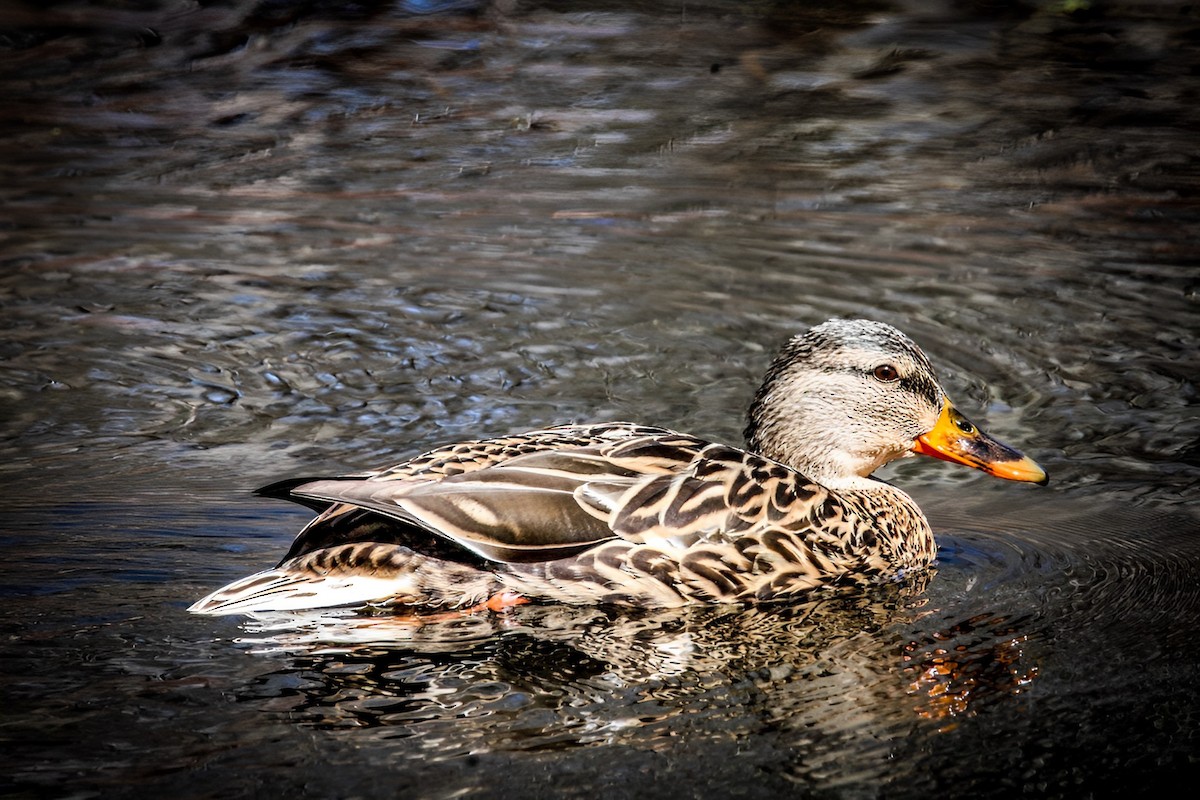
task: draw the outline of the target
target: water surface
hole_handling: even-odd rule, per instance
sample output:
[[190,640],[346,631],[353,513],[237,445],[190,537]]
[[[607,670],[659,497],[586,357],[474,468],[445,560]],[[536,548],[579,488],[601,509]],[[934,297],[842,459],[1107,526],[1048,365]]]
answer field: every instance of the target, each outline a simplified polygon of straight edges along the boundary
[[[1195,773],[1200,596],[1197,263],[1197,15],[1192,5],[1038,5],[703,3],[160,3],[0,11],[0,82],[8,112],[0,123],[0,470],[3,474],[3,791],[16,796],[702,796],[1142,795]],[[923,345],[960,408],[1036,457],[1053,475],[1049,488],[1005,484],[940,463],[905,462],[886,473],[916,496],[939,532],[939,569],[927,581],[793,607],[637,613],[546,606],[428,622],[332,612],[314,617],[192,618],[183,609],[214,587],[277,561],[307,513],[248,494],[279,477],[375,468],[442,442],[578,420],[631,419],[739,443],[745,408],[776,346],[789,335],[832,316],[865,316],[896,324]]]

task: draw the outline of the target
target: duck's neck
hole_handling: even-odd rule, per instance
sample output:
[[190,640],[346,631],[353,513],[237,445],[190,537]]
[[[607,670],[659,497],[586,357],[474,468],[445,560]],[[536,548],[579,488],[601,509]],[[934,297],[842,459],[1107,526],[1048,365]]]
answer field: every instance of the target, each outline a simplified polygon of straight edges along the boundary
[[[848,447],[845,441],[862,438],[856,434],[857,423],[847,418],[835,399],[812,393],[798,393],[780,385],[778,381],[768,381],[760,390],[751,407],[744,435],[749,450],[793,468],[810,480],[835,491],[861,491],[879,488],[880,482],[870,477],[873,472],[902,453]],[[834,420],[840,424],[834,426],[816,426],[811,420]],[[790,392],[791,402],[780,402],[781,392]]]

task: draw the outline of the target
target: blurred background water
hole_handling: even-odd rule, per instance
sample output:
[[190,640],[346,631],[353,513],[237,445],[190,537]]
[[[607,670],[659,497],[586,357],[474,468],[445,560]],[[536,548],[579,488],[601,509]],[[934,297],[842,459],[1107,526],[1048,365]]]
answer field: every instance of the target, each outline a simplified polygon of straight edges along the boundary
[[[0,12],[0,463],[3,723],[0,792],[13,796],[627,797],[704,795],[849,797],[1145,795],[1198,773],[1200,591],[1197,271],[1200,236],[1200,10],[1185,2],[335,2],[331,1],[6,3]],[[941,544],[938,572],[928,582],[796,607],[638,614],[547,606],[428,624],[340,612],[249,620],[189,617],[183,609],[206,591],[278,560],[307,513],[248,495],[275,478],[376,468],[440,443],[573,421],[627,418],[739,443],[745,408],[775,348],[789,335],[832,316],[864,316],[896,324],[923,345],[962,410],[1048,467],[1050,487],[1015,486],[943,464],[907,462],[886,472],[928,510]]]

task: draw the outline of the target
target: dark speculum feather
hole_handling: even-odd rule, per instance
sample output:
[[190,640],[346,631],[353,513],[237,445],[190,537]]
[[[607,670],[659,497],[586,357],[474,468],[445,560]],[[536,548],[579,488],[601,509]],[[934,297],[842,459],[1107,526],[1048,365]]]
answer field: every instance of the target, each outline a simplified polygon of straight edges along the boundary
[[365,542],[402,546],[426,556],[486,569],[490,562],[477,554],[441,536],[433,536],[424,528],[365,509],[354,508],[343,513],[323,519],[306,528],[294,541],[281,564],[297,556],[335,546]]

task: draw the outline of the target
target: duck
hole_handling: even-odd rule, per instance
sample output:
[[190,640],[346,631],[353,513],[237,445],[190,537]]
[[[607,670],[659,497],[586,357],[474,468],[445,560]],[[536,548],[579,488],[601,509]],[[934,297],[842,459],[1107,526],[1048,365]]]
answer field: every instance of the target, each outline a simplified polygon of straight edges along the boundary
[[286,479],[257,490],[260,495],[301,503],[316,512],[277,565],[221,587],[188,608],[197,614],[247,614],[349,607],[380,609],[498,611],[526,602],[670,608],[701,604],[756,604],[805,598],[819,592],[897,580],[930,570],[938,552],[929,522],[909,494],[873,474],[888,462],[920,455],[957,463],[1003,479],[1045,485],[1048,475],[1034,460],[982,431],[952,404],[920,347],[895,327],[878,321],[833,319],[790,338],[779,350],[749,408],[742,448],[663,428],[628,422],[579,423],[440,446],[387,469],[344,476]]

